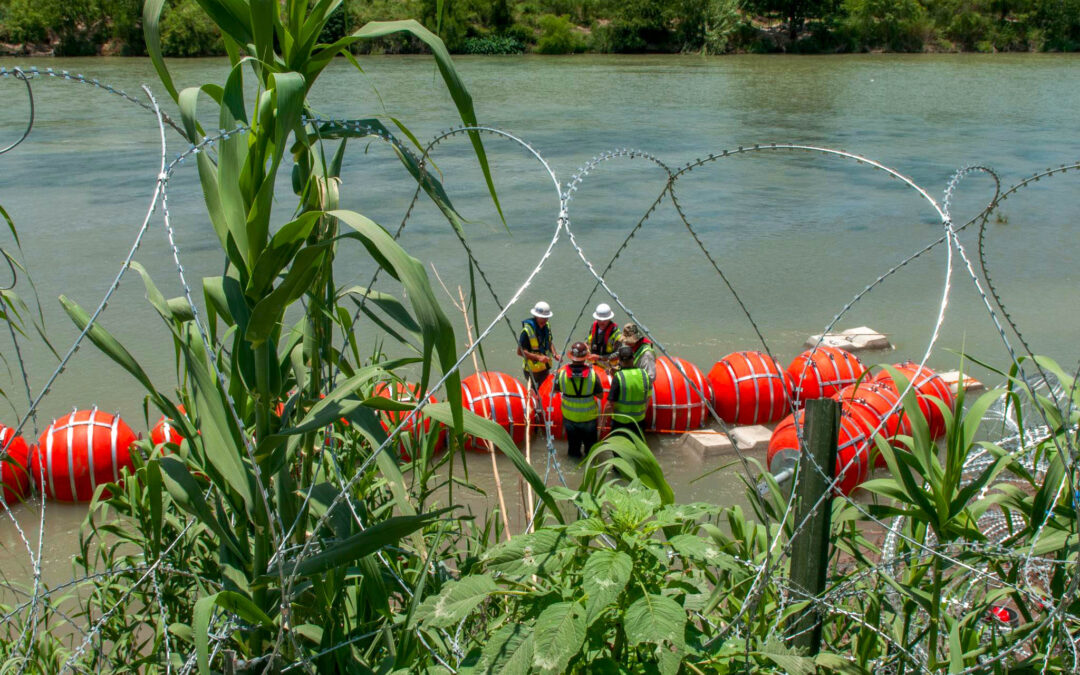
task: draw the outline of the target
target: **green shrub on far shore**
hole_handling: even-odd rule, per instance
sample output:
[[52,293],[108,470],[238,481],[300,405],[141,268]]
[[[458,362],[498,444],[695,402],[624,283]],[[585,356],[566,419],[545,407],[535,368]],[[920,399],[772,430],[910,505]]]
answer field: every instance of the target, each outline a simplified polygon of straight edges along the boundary
[[179,57],[190,57],[206,55],[220,55],[225,53],[220,31],[195,0],[182,0],[178,6],[166,10],[161,22],[161,34],[162,48],[165,55]]
[[543,54],[566,54],[576,52],[579,42],[573,32],[573,26],[568,15],[560,15],[544,14],[539,20],[541,35],[537,43],[536,52]]
[[906,52],[921,51],[932,30],[925,8],[916,0],[844,0],[843,7],[847,14],[846,27],[854,43],[861,49],[887,49],[891,51]]

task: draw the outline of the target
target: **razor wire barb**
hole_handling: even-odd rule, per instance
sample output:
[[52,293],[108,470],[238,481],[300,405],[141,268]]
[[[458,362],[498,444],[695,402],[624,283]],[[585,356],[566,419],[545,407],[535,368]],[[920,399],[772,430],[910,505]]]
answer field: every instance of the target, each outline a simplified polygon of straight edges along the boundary
[[[419,158],[384,128],[363,120],[327,120],[313,117],[302,120],[313,128],[331,132],[341,128],[388,143],[397,153],[408,155],[419,167],[417,186],[394,236],[400,237],[422,195],[430,154],[447,140],[475,132],[516,144],[538,162],[555,187],[554,231],[541,256],[505,303],[498,295],[478,256],[458,228],[453,228],[470,266],[478,272],[498,310],[452,367],[430,389],[439,391],[502,322],[514,331],[508,315],[531,286],[564,235],[595,283],[567,335],[572,335],[600,289],[640,327],[663,355],[671,358],[662,341],[619,296],[605,278],[634,240],[635,236],[668,199],[677,217],[713,270],[735,300],[769,356],[773,357],[762,331],[736,289],[687,216],[676,195],[676,184],[687,173],[711,163],[740,156],[788,151],[836,157],[885,173],[915,191],[939,216],[944,233],[876,278],[846,303],[827,325],[821,334],[828,333],[858,302],[899,270],[944,243],[946,269],[939,308],[915,377],[919,375],[938,342],[953,284],[954,253],[985,305],[1013,365],[1025,378],[1024,364],[1018,355],[1021,349],[1044,382],[1048,377],[1008,311],[988,271],[986,243],[988,220],[1012,194],[1042,179],[1080,168],[1080,163],[1048,168],[1003,191],[996,171],[979,165],[960,168],[947,184],[940,204],[928,191],[888,165],[847,151],[795,143],[755,144],[708,155],[676,169],[646,151],[624,148],[601,153],[580,167],[564,185],[541,152],[515,134],[485,125],[461,126],[441,132],[425,148]],[[1022,566],[1027,577],[1031,569],[1075,566],[1075,562],[1038,556],[1036,544],[1049,526],[1052,512],[1066,489],[1062,482],[1025,552],[1005,548],[1000,541],[946,543],[913,540],[901,531],[899,518],[888,522],[876,517],[863,504],[845,497],[847,503],[894,541],[903,541],[911,550],[890,555],[886,547],[879,562],[829,588],[821,598],[801,598],[787,585],[781,562],[790,555],[790,543],[782,543],[782,533],[790,537],[806,526],[807,520],[793,523],[790,534],[777,526],[760,562],[739,560],[739,564],[754,572],[746,603],[728,624],[717,628],[711,643],[742,635],[749,641],[749,616],[763,611],[759,601],[769,585],[779,590],[780,607],[794,599],[809,603],[806,610],[842,616],[877,634],[894,649],[879,665],[897,658],[923,672],[933,672],[924,661],[927,651],[919,644],[903,644],[840,603],[859,594],[858,587],[865,579],[892,579],[902,567],[937,558],[966,572],[960,579],[968,590],[976,583],[1010,589],[1044,607],[1044,598],[1021,580],[1004,580],[995,570],[966,563],[965,555],[974,554]],[[5,622],[28,611],[18,639],[20,654],[29,654],[41,622],[39,612],[55,612],[81,633],[81,641],[65,666],[73,670],[112,613],[120,609],[126,596],[145,583],[149,583],[160,607],[162,622],[169,623],[159,581],[168,575],[193,576],[166,563],[165,557],[189,531],[192,520],[162,549],[158,556],[142,565],[102,571],[50,588],[42,582],[45,501],[40,502],[38,544],[33,545],[0,496],[0,502],[25,546],[33,568],[33,586],[30,592],[14,589],[30,598],[5,613]],[[213,149],[219,141],[248,131],[241,125],[189,144],[172,162],[166,162],[166,125],[184,133],[159,109],[152,95],[145,87],[149,104],[105,83],[66,71],[0,68],[0,78],[14,77],[26,86],[30,117],[21,138],[0,151],[6,154],[27,140],[34,125],[35,108],[31,81],[41,76],[93,86],[155,114],[162,144],[161,165],[144,219],[114,280],[86,324],[16,425],[13,436],[26,426],[105,310],[130,265],[160,205],[169,245],[194,323],[222,390],[229,391],[209,332],[203,323],[188,281],[168,212],[168,179],[190,156]],[[659,167],[665,176],[655,199],[602,269],[591,261],[574,234],[570,203],[588,177],[612,160],[643,160]],[[278,655],[283,639],[289,639],[294,654],[302,654],[294,632],[285,629],[300,565],[318,548],[315,536],[344,501],[359,527],[365,529],[349,495],[378,455],[392,447],[428,403],[423,395],[415,407],[401,417],[380,446],[373,449],[349,479],[331,459],[329,465],[337,475],[337,494],[299,546],[288,546],[296,524],[282,523],[271,506],[267,484],[259,473],[252,440],[244,435],[245,454],[254,467],[263,508],[266,508],[276,547],[272,562],[282,590],[280,605],[282,616],[272,653],[265,657],[267,670]],[[124,574],[139,574],[125,595],[88,627],[80,626],[50,599],[60,591]],[[1047,649],[1053,649],[1055,639],[1064,641],[1077,663],[1078,641],[1074,626],[1078,617],[1067,611],[1080,592],[1080,574],[1073,574],[1062,596],[1024,636],[1043,631],[1052,636]],[[951,202],[963,179],[981,173],[994,181],[994,195],[978,215],[956,227],[950,214]],[[1080,514],[1076,487],[1079,473],[1075,429],[1043,439],[1070,461],[1064,462],[1074,501],[1069,505],[1074,515]],[[702,400],[713,422],[729,437],[748,478],[756,478],[748,458],[731,436],[731,429],[676,360],[670,360]],[[453,673],[463,656],[455,636],[442,635],[453,653],[441,654],[426,641],[422,629],[415,634],[441,664]],[[303,657],[285,668],[311,670],[316,659],[376,634],[361,634]],[[544,420],[548,468],[544,480],[550,480],[553,466],[561,485],[566,483],[553,442],[551,426]],[[1012,653],[1028,648],[1020,638],[998,653],[958,672],[973,673],[991,663],[1003,662]],[[968,254],[957,233],[978,223],[977,265]],[[241,624],[228,618],[223,629],[212,635],[215,655]],[[413,592],[380,551],[377,558],[409,596]],[[1074,392],[1067,397],[1051,390],[1049,398],[1059,411],[1066,411]],[[171,671],[172,645],[167,627],[163,629],[166,668]],[[231,417],[244,428],[232,398],[226,397]],[[181,658],[182,673],[195,666],[194,654]],[[1021,461],[1029,448],[1021,441],[1012,454]],[[780,612],[770,621],[770,636],[781,628]],[[792,515],[793,499],[783,505],[782,523]],[[355,323],[369,295],[363,295],[352,320]],[[1037,409],[1046,428],[1052,427],[1045,410]],[[1021,344],[1017,351],[1007,334],[1007,327]],[[379,275],[375,272],[367,288],[372,291]],[[198,580],[209,585],[218,583],[211,579]],[[530,526],[538,510],[528,515]],[[914,386],[914,377],[901,397]],[[837,486],[840,476],[833,479],[830,487]],[[0,450],[0,458],[7,455],[7,447]]]

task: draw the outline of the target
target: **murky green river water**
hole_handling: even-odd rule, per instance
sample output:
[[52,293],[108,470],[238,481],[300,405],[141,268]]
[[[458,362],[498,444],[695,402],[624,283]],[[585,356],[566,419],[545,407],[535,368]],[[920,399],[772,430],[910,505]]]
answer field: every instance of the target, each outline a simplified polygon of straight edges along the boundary
[[[462,58],[457,61],[482,121],[522,137],[541,153],[564,182],[595,155],[614,148],[637,147],[673,168],[724,149],[781,141],[841,148],[881,162],[908,176],[938,201],[955,170],[973,164],[994,168],[1006,187],[1037,171],[1075,160],[1080,61],[1071,55],[945,56],[870,55],[843,57],[674,57]],[[720,160],[693,171],[676,185],[678,202],[781,361],[787,363],[863,286],[943,233],[937,214],[917,193],[879,171],[836,157],[771,150]],[[35,82],[35,129],[29,141],[0,159],[0,201],[20,230],[29,267],[44,303],[47,331],[59,351],[76,335],[55,299],[64,292],[88,308],[96,305],[119,268],[145,213],[157,173],[157,130],[151,115],[97,89],[59,81]],[[993,280],[1033,348],[1075,368],[1080,321],[1075,227],[1080,205],[1074,176],[1066,175],[1016,193],[989,227],[985,253]],[[759,347],[753,327],[665,199],[628,246],[606,279],[667,349],[706,368],[727,352]],[[508,227],[501,226],[465,141],[449,140],[433,154],[450,196],[468,219],[470,244],[502,300],[508,299],[539,260],[554,231],[559,205],[550,179],[536,160],[508,140],[486,139]],[[396,117],[422,140],[460,122],[430,60],[421,57],[367,58],[363,75],[343,63],[334,64],[314,92],[315,106],[324,117]],[[587,176],[571,203],[572,230],[590,260],[602,267],[664,188],[666,174],[653,163],[639,159],[607,162]],[[889,334],[897,350],[865,357],[872,362],[922,356],[933,330],[946,278],[946,252],[939,246],[901,270],[851,309],[839,327],[867,325]],[[51,418],[76,406],[120,410],[138,432],[146,430],[137,384],[91,348],[81,350],[41,407],[35,438]],[[405,174],[383,145],[355,143],[343,174],[342,203],[393,229],[399,225],[413,193]],[[955,257],[948,310],[931,366],[955,369],[960,350],[1004,364],[1005,350],[962,261]],[[135,274],[128,276],[102,321],[131,350],[162,387],[176,380],[172,350]],[[515,325],[537,298],[553,303],[556,338],[564,340],[593,287],[592,278],[564,236],[512,315]],[[171,183],[169,205],[188,277],[221,273],[217,243],[204,213],[193,164],[184,164]],[[406,249],[434,267],[450,289],[467,282],[464,252],[434,208],[421,202],[402,233]],[[701,461],[657,442],[659,454],[681,498],[731,502],[741,487],[730,470],[690,483],[721,460]],[[0,61],[0,66],[33,65],[80,72],[133,93],[144,82],[165,98],[148,61],[123,59]],[[164,230],[156,219],[137,256],[169,296],[181,291]],[[28,107],[20,83],[0,78],[0,147],[20,135]],[[953,220],[964,222],[994,195],[992,180],[975,174],[957,186]],[[175,62],[174,75],[181,87],[225,78],[224,60]],[[0,335],[0,347],[10,369],[1,385],[15,404],[0,416],[7,424],[26,409],[10,339]],[[510,330],[498,325],[485,352],[492,368],[517,373]],[[367,284],[372,266],[363,251],[345,249],[339,259],[341,284]],[[34,341],[23,347],[32,389],[41,388],[56,361]],[[46,520],[57,546],[70,546],[79,513],[55,508]],[[0,556],[20,558],[20,543],[7,520],[0,524]],[[960,237],[977,267],[977,238],[972,230]],[[491,321],[497,308],[488,296],[481,297],[481,321]],[[470,464],[481,485],[490,480],[486,461]],[[291,194],[283,181],[279,209],[286,218]],[[364,324],[361,340],[374,346],[379,334]],[[20,519],[36,521],[37,508],[23,507]],[[185,148],[172,136],[170,158]]]

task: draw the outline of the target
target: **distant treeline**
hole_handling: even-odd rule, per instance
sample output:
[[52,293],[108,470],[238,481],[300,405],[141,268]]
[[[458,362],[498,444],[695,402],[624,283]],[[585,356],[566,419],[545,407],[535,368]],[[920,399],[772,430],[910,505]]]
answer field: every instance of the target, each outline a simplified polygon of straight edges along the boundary
[[[473,54],[544,53],[708,53],[752,52],[831,53],[886,50],[903,52],[994,51],[1080,51],[1080,0],[443,0],[440,17],[437,0],[345,0],[324,33],[328,42],[372,20],[415,18],[440,34],[452,52]],[[49,52],[59,55],[145,54],[141,23],[142,0],[0,0],[0,41],[8,53]],[[164,51],[171,56],[211,55],[224,53],[218,30],[195,0],[170,0],[163,15],[161,29]],[[423,50],[418,40],[402,37],[357,45],[366,52],[411,53]]]

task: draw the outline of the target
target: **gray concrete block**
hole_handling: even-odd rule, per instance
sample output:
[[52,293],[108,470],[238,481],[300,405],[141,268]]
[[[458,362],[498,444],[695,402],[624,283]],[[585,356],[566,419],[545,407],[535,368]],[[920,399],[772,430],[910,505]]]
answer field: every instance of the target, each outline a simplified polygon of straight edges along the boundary
[[[691,432],[685,435],[684,446],[699,458],[703,460],[723,456],[736,456],[735,447],[728,435],[717,429],[705,429],[697,432]],[[758,425],[731,427],[731,436],[742,453],[764,453],[767,448],[772,431],[767,427]]]
[[721,432],[710,429],[707,429],[695,432],[691,432],[685,435],[685,447],[702,460],[734,453],[734,447],[727,435]]
[[734,437],[739,449],[745,451],[766,451],[772,434],[772,430],[765,426],[759,425],[752,425],[737,427],[732,430],[732,436]]
[[879,333],[866,326],[862,326],[841,331],[828,333],[823,336],[819,335],[810,336],[805,344],[810,349],[820,342],[823,345],[835,347],[851,352],[874,350],[890,350],[894,348],[885,334]]
[[[948,385],[955,396],[958,393],[960,384],[960,371],[951,371],[939,372],[938,374]],[[985,390],[985,385],[981,382],[972,377],[965,375],[963,378],[963,387],[966,392],[975,392]]]

